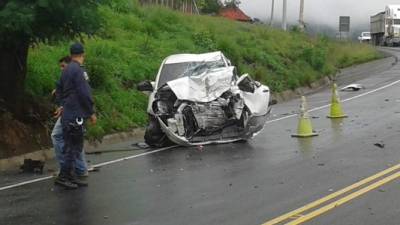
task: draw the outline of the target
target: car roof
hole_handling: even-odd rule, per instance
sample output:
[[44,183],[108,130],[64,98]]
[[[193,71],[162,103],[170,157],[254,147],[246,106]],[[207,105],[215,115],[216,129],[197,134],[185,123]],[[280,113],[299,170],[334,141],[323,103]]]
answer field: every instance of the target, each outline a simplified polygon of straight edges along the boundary
[[224,57],[222,53],[223,52],[217,51],[215,52],[206,53],[200,54],[180,54],[172,55],[166,58],[164,64],[171,64],[187,62],[195,62],[210,61],[214,61],[218,56],[223,58]]

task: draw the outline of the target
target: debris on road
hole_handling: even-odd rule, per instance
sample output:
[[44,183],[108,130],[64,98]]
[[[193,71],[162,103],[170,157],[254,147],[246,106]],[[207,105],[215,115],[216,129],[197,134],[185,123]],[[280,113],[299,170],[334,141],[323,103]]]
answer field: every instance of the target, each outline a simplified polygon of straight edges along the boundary
[[197,150],[201,151],[200,152],[204,150],[204,146],[202,145],[198,145],[197,148]]
[[362,89],[366,89],[365,88],[363,85],[359,84],[352,84],[348,85],[340,89],[340,91],[358,91]]
[[380,148],[384,148],[385,146],[386,145],[382,142],[378,142],[380,143],[376,143],[373,145]]
[[24,159],[24,161],[23,165],[20,166],[21,171],[24,173],[38,173],[43,174],[43,170],[45,163],[44,161],[28,159]]
[[147,149],[151,147],[147,144],[143,142],[139,142],[137,143],[132,144],[133,147],[137,147],[141,149]]

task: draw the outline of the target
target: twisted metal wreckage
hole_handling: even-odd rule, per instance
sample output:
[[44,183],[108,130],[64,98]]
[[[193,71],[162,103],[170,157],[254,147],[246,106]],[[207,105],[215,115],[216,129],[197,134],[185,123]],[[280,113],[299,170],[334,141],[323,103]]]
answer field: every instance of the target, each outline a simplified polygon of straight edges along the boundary
[[225,143],[248,139],[254,136],[263,128],[271,108],[270,91],[268,87],[254,80],[247,74],[237,76],[235,67],[230,62],[220,51],[202,54],[180,54],[167,57],[163,62],[160,68],[155,82],[145,81],[138,84],[138,90],[151,92],[149,97],[148,112],[150,119],[146,129],[145,138],[146,143],[153,147],[160,147],[172,142],[183,146],[202,145],[216,143]]

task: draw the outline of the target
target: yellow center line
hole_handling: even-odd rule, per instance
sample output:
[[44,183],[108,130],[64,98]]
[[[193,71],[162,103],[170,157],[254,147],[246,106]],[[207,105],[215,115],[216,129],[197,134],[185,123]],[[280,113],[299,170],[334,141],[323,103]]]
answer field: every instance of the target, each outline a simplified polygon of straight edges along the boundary
[[376,182],[370,185],[350,194],[342,198],[327,205],[297,219],[286,224],[287,225],[294,225],[301,224],[316,217],[345,203],[366,193],[383,185],[396,179],[400,177],[400,172],[396,173]]
[[378,173],[362,180],[358,182],[340,190],[308,204],[304,206],[271,220],[261,225],[272,225],[277,224],[290,219],[292,217],[297,215],[301,215],[302,213],[306,211],[314,208],[341,195],[360,187],[370,182],[388,174],[400,168],[400,164],[399,164]]

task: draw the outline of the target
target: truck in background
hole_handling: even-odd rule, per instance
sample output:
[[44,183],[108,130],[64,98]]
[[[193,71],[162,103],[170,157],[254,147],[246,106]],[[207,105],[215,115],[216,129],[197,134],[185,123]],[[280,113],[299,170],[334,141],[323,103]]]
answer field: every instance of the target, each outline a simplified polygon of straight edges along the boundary
[[371,39],[371,35],[370,32],[362,32],[360,36],[359,35],[358,39],[360,42],[361,43],[370,43]]
[[370,23],[371,40],[372,44],[376,45],[385,46],[400,46],[400,5],[388,5],[383,13],[381,12],[373,16],[371,16]]

